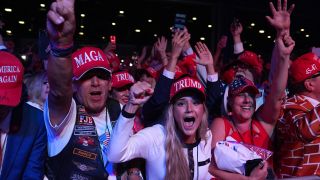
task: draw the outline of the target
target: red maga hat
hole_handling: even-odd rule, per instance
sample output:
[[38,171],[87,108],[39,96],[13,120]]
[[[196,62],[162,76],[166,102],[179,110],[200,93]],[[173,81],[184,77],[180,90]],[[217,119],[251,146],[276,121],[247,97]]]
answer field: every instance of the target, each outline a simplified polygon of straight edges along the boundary
[[98,48],[94,47],[83,47],[72,54],[73,75],[75,80],[78,80],[85,74],[89,71],[93,69],[102,69],[106,71],[110,76],[111,74],[111,70],[109,62],[106,56],[102,50]]
[[8,52],[0,51],[0,105],[10,106],[13,107],[17,106],[20,102],[22,90],[23,80],[24,69],[23,66],[18,58]]
[[289,70],[289,74],[292,79],[292,82],[295,84],[303,81],[309,78],[318,73],[319,73],[320,69],[320,64],[319,59],[316,54],[312,53],[308,53],[299,57],[294,61],[292,63]]

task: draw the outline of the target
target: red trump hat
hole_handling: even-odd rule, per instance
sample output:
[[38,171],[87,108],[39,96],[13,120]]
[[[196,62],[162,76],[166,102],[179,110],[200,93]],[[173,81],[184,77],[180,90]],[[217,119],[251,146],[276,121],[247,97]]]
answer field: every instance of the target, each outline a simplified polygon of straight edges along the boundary
[[98,48],[94,47],[83,47],[72,54],[73,75],[75,80],[79,80],[84,74],[93,69],[101,69],[105,70],[108,75],[111,75],[111,70],[109,62],[106,56],[102,50]]
[[127,72],[125,71],[121,71],[119,72],[113,73],[112,76],[112,88],[117,88],[115,89],[121,88],[125,86],[131,85],[135,83],[133,76]]
[[0,105],[10,106],[13,107],[17,106],[20,102],[22,90],[23,80],[24,69],[23,66],[18,58],[8,52],[0,51]]
[[205,89],[201,82],[191,77],[188,76],[180,79],[179,79],[172,84],[170,91],[170,101],[172,101],[178,95],[183,92],[190,91],[197,93],[204,101],[205,97]]
[[289,74],[292,79],[292,82],[295,84],[303,81],[309,78],[318,73],[319,73],[320,69],[320,64],[319,59],[316,54],[312,53],[308,53],[299,57],[294,61],[292,63],[289,70]]

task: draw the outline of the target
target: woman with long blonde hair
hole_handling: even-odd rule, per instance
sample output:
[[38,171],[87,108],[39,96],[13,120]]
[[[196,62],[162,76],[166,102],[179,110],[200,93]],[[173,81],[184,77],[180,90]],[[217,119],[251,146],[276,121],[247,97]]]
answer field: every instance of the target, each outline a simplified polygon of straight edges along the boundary
[[211,140],[212,142],[211,132],[208,128],[207,121],[207,110],[205,106],[205,94],[203,85],[197,80],[190,77],[184,77],[175,81],[171,87],[170,96],[170,101],[166,114],[165,125],[158,124],[144,129],[140,131],[136,134],[132,136],[132,129],[135,113],[141,103],[145,102],[149,98],[152,91],[151,86],[144,82],[138,82],[130,89],[130,99],[128,104],[124,108],[117,122],[108,148],[107,155],[109,161],[117,163],[122,162],[139,157],[146,159],[146,173],[147,179],[165,179],[169,180],[204,179],[208,179],[213,178],[208,172],[211,156]]

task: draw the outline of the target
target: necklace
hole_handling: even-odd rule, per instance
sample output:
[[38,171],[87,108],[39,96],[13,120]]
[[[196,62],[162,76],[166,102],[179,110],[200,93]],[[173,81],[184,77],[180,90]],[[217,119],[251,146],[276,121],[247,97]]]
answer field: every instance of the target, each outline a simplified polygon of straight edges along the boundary
[[[251,120],[249,129],[250,131],[250,135],[251,145],[254,145],[253,134],[252,124],[252,120]],[[235,123],[234,124],[234,120],[232,121],[235,128],[243,144],[244,143],[245,143],[244,139],[242,135],[239,131]]]

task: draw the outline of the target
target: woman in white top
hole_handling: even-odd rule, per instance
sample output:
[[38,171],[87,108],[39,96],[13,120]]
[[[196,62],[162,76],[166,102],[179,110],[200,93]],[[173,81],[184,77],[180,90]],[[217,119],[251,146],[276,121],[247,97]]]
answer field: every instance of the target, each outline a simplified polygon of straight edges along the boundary
[[138,82],[131,87],[129,101],[124,108],[118,120],[112,135],[109,148],[106,154],[110,162],[122,162],[139,157],[146,159],[146,171],[147,179],[179,179],[183,180],[190,179],[211,179],[212,177],[208,172],[211,156],[211,133],[208,129],[207,124],[207,110],[204,103],[205,97],[204,87],[199,81],[189,77],[183,77],[174,82],[171,88],[170,97],[170,102],[166,114],[165,125],[158,124],[144,129],[133,135],[132,130],[134,115],[140,104],[144,103],[150,96],[152,91],[151,87],[148,83],[142,82]]
[[29,100],[27,103],[32,106],[41,110],[43,110],[43,106],[48,96],[49,90],[49,86],[47,74],[46,72],[40,72],[30,77],[32,79],[28,82],[31,83],[27,86],[28,88],[28,92]]

